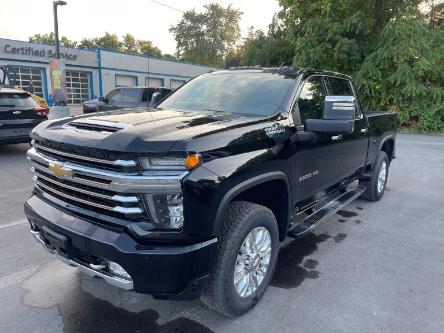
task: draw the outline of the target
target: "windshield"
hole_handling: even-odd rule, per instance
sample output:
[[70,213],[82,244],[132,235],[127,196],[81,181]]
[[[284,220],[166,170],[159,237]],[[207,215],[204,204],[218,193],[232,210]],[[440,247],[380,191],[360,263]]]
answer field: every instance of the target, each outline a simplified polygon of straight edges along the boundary
[[252,116],[266,116],[271,115],[277,112],[281,106],[285,97],[294,81],[294,78],[272,73],[236,73],[230,72],[228,73],[204,74],[192,80],[157,106],[160,108],[166,108],[184,111],[211,111],[226,112]]

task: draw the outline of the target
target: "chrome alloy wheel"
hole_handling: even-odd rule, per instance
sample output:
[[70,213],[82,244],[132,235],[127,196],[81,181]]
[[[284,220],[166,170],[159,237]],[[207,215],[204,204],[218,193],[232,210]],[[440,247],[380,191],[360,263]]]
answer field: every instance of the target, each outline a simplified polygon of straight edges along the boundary
[[378,182],[377,187],[378,193],[381,193],[383,191],[386,179],[387,169],[387,165],[385,161],[384,160],[381,164],[381,165],[378,176]]
[[234,286],[237,293],[240,297],[245,298],[250,296],[258,289],[265,277],[269,266],[272,249],[271,236],[269,231],[264,227],[256,227],[250,231],[244,240],[238,252],[238,255],[235,263],[234,276]]

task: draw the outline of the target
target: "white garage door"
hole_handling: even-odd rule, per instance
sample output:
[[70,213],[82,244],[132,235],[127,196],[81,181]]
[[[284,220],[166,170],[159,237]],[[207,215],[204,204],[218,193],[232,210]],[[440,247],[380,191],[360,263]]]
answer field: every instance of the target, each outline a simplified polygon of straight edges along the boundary
[[172,79],[170,81],[170,85],[171,89],[176,89],[178,88],[186,82],[187,81],[182,80],[178,80]]
[[43,80],[42,69],[35,68],[19,67],[13,67],[13,74],[15,81],[15,85],[20,87],[22,89],[28,91],[31,80],[34,87],[34,93],[39,96],[43,98]]
[[89,93],[90,91],[90,87],[89,76],[87,72],[82,72],[67,70],[66,73],[66,85],[68,97],[68,104],[81,104],[85,101],[90,99]]
[[145,85],[149,87],[162,87],[163,85],[163,79],[161,78],[155,78],[149,77],[151,78],[146,77],[145,80]]
[[122,75],[116,74],[115,79],[116,87],[129,87],[136,86],[137,82],[137,78],[134,76],[126,75]]

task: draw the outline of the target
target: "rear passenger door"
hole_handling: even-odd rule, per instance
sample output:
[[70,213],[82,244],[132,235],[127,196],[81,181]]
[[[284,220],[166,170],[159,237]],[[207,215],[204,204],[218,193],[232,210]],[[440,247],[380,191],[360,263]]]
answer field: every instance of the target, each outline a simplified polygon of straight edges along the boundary
[[343,177],[348,177],[355,174],[365,165],[368,147],[368,129],[367,120],[363,115],[356,92],[351,81],[347,79],[328,75],[327,80],[329,88],[329,94],[336,96],[353,96],[356,100],[356,111],[354,123],[354,131],[350,134],[342,134],[343,147],[342,164]]

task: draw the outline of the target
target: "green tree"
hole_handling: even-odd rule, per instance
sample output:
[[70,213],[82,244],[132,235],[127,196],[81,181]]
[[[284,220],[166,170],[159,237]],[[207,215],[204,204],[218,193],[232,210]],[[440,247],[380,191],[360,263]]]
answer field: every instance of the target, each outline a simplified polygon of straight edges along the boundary
[[283,8],[279,15],[284,21],[288,29],[295,38],[294,65],[302,67],[312,67],[333,70],[348,73],[352,73],[357,70],[366,57],[372,52],[379,39],[379,35],[387,23],[394,18],[404,16],[418,12],[419,0],[314,0],[308,1],[278,0]]
[[[54,33],[52,32],[48,34],[36,34],[30,37],[29,38],[29,42],[32,42],[42,44],[51,45],[55,45],[55,40]],[[77,42],[69,40],[66,36],[62,36],[59,41],[61,46],[67,47],[74,48],[77,46]]]
[[354,76],[360,92],[367,107],[377,109],[396,111],[401,124],[416,127],[423,130],[432,131],[444,131],[444,30],[431,30],[423,20],[401,18],[390,22],[385,27],[382,33],[381,38],[374,52],[368,56],[358,72]]
[[278,66],[283,63],[291,66],[294,55],[294,44],[286,27],[280,19],[275,15],[269,27],[268,33],[266,34],[260,30],[256,30],[252,27],[250,28],[242,46],[242,50],[241,65],[251,65],[274,66]]
[[123,50],[123,43],[121,42],[116,34],[111,34],[105,31],[105,35],[96,39],[96,43],[97,47],[110,50],[121,51]]
[[223,65],[225,56],[235,49],[236,44],[240,38],[240,32],[239,21],[242,14],[238,9],[234,9],[231,5],[225,8],[216,3],[212,3],[203,7],[206,9],[203,13],[198,13],[194,10],[186,11],[177,25],[171,27],[169,31],[174,34],[176,42],[177,58],[213,66],[219,66]]
[[136,54],[137,53],[139,53],[139,46],[137,41],[134,36],[128,33],[122,37],[123,40],[121,44],[122,45],[122,49],[124,52]]
[[145,55],[148,55],[160,57],[162,56],[162,53],[160,49],[154,46],[152,42],[148,40],[138,40],[137,43],[137,53]]
[[79,42],[78,46],[79,48],[88,49],[92,49],[97,48],[97,38],[84,38]]

